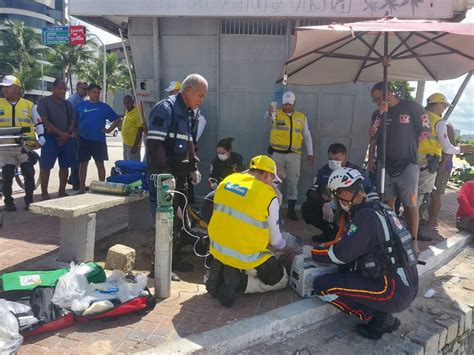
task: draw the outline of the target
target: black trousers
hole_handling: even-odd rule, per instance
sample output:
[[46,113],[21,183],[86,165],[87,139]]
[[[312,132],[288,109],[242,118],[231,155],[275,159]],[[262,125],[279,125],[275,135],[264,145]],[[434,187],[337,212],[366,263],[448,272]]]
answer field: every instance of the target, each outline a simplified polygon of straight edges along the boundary
[[[25,198],[24,196],[25,205],[30,205],[33,201],[33,193],[35,189],[35,182],[34,177],[35,173],[34,166],[31,162],[26,162],[20,165],[22,175],[23,175],[25,183]],[[2,167],[3,191],[5,201],[5,205],[14,205],[14,200],[12,196],[12,189],[13,181],[15,174],[15,165],[8,164]]]
[[365,277],[359,272],[342,272],[323,275],[315,279],[313,285],[315,291],[323,300],[328,302],[346,313],[354,315],[365,321],[371,320],[375,313],[397,313],[403,311],[409,306],[416,296],[418,286],[418,282],[411,282],[409,287],[405,285],[397,274],[391,275],[388,273],[379,279],[375,280]]
[[323,214],[322,207],[325,202],[319,197],[316,198],[308,199],[302,204],[301,209],[302,215],[305,222],[314,226],[319,229],[324,233],[334,233],[334,237],[337,233],[338,228],[336,223],[329,223],[323,219]]
[[[185,231],[183,227],[183,220],[177,217],[178,209],[181,209],[184,221],[184,222],[189,230],[189,217],[187,212],[185,209],[186,202],[184,197],[180,194],[174,194],[173,207],[174,214],[173,225],[173,260],[178,260],[179,255],[178,255],[182,247],[191,244],[196,241],[196,240]],[[187,175],[184,177],[176,177],[176,190],[184,194],[188,200],[188,205],[189,207],[188,186],[189,188]]]

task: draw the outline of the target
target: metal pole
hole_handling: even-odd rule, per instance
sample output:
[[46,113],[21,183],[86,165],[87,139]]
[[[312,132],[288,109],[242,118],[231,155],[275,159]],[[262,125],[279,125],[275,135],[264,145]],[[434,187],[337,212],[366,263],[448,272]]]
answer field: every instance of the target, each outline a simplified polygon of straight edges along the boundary
[[[382,139],[381,166],[380,185],[381,201],[385,200],[384,199],[384,195],[385,187],[384,189],[385,179],[386,150],[387,127],[387,112],[384,112],[382,122]],[[388,32],[384,32],[384,47],[383,70],[383,81],[384,85],[383,92],[384,101],[388,103],[388,60]]]
[[44,75],[43,58],[43,53],[42,50],[40,54],[41,56],[41,85],[42,97],[44,97]]
[[448,109],[448,110],[442,119],[446,120],[448,119],[453,111],[470,80],[472,76],[473,72],[474,71],[470,71],[466,76],[457,93],[451,104],[453,105]]
[[125,58],[127,65],[130,78],[134,99],[135,97],[135,102],[138,108],[142,122],[146,125],[146,121],[145,121],[143,112],[142,111],[142,106],[139,101],[136,91],[136,89],[131,68],[131,64],[129,58],[128,53],[123,35],[122,29],[123,28],[119,27],[119,32],[121,40]]
[[105,44],[96,34],[92,33],[90,35],[96,38],[101,44],[103,48],[103,80],[102,95],[102,99],[106,104],[106,90],[107,92],[106,85],[106,63],[107,61],[106,48]]
[[423,99],[425,90],[425,86],[426,82],[424,81],[418,81],[417,84],[417,88],[415,101],[421,105],[423,105]]

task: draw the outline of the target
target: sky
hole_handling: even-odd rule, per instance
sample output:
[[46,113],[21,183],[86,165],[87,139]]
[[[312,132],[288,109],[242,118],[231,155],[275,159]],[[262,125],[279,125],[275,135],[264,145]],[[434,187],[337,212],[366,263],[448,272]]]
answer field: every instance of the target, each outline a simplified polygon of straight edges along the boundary
[[[461,134],[474,134],[474,78],[471,79],[449,119],[455,128],[461,130]],[[452,102],[465,77],[465,75],[456,79],[436,82],[432,81],[427,81],[425,87],[425,93],[423,103],[425,105],[427,97],[436,92],[440,92],[445,95],[449,102]],[[467,12],[466,18],[461,22],[474,23],[474,9],[472,9]],[[409,82],[415,86],[417,82]]]
[[[460,129],[462,134],[474,134],[474,79],[471,78],[469,83],[449,119],[456,129]],[[425,87],[425,96],[424,94],[423,104],[426,104],[426,98],[437,91],[443,93],[450,102],[453,100],[465,76],[461,77],[456,79],[436,82],[432,81],[427,81]],[[83,23],[89,27],[92,32],[98,35],[105,44],[115,43],[120,41],[120,38],[89,24]],[[474,9],[472,9],[467,12],[466,18],[461,22],[474,23]],[[409,83],[416,87],[417,82],[411,82]]]

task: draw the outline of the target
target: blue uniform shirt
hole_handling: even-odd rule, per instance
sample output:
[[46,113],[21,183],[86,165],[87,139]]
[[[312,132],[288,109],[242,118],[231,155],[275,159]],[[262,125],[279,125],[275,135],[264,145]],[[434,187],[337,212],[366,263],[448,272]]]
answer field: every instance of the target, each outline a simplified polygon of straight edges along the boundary
[[171,144],[166,147],[171,149],[166,153],[174,158],[173,160],[181,160],[186,158],[188,154],[188,143],[192,141],[191,120],[193,116],[193,111],[187,108],[180,93],[175,96],[171,96],[157,103],[149,114],[148,125],[149,129],[147,139],[152,140],[165,141],[170,139]]
[[104,141],[106,140],[104,131],[106,120],[114,121],[120,117],[116,113],[108,104],[101,102],[92,102],[87,100],[78,104],[75,109],[76,124],[79,129],[79,136],[86,139],[94,141]]

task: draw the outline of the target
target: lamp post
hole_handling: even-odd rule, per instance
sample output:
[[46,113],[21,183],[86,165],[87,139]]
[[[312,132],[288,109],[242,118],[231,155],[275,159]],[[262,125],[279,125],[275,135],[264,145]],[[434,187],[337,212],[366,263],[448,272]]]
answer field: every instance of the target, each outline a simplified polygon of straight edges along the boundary
[[107,62],[106,48],[105,44],[96,34],[92,33],[91,33],[88,35],[95,37],[101,44],[103,48],[103,79],[102,96],[103,102],[106,102],[106,60]]

